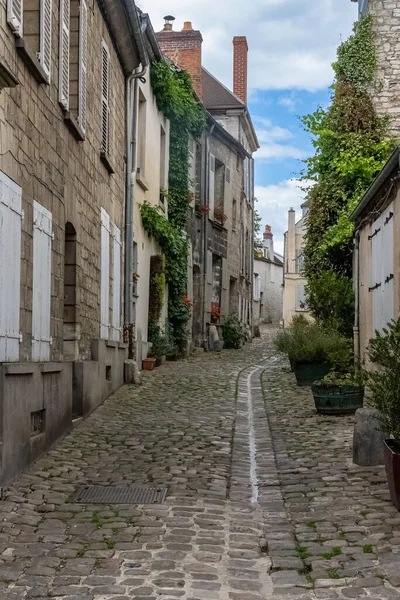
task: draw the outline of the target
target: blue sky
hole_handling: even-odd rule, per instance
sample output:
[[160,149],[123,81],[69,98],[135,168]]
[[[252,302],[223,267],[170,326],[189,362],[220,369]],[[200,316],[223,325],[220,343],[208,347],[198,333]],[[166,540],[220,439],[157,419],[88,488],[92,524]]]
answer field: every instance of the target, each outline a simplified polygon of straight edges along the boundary
[[299,211],[303,196],[298,187],[297,178],[301,169],[301,159],[312,154],[312,147],[307,135],[302,130],[298,116],[314,111],[319,104],[325,106],[329,100],[329,87],[334,79],[331,64],[335,58],[336,48],[342,40],[347,38],[357,17],[357,4],[349,0],[251,0],[244,4],[241,0],[230,0],[228,4],[219,0],[136,0],[141,9],[148,12],[156,32],[162,28],[164,15],[169,14],[176,16],[174,28],[180,31],[184,21],[191,21],[194,29],[199,29],[203,36],[203,65],[232,90],[232,38],[237,35],[247,35],[249,47],[249,108],[262,146],[256,157],[256,195],[259,199],[257,206],[264,224],[269,223],[274,230],[276,251],[283,251],[283,236],[287,223],[287,212],[292,206]]

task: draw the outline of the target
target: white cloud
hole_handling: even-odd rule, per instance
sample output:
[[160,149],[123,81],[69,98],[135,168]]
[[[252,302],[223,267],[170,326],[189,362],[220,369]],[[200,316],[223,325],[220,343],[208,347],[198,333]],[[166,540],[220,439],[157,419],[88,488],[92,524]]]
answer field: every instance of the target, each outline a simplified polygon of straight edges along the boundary
[[232,39],[234,35],[246,35],[249,43],[249,91],[260,89],[294,89],[315,91],[324,88],[332,82],[331,62],[335,59],[335,50],[341,39],[347,37],[357,14],[357,5],[347,0],[321,0],[314,2],[307,0],[252,0],[245,5],[239,0],[231,0],[227,10],[219,0],[167,0],[137,0],[139,6],[149,14],[155,29],[160,30],[163,24],[163,16],[168,13],[176,17],[174,30],[181,30],[184,21],[192,21],[193,27],[201,30],[203,37],[203,64],[229,88],[232,83]]
[[258,200],[256,207],[262,218],[262,230],[266,224],[271,225],[274,236],[274,243],[276,251],[283,254],[283,235],[287,228],[287,213],[293,207],[297,213],[296,217],[297,221],[301,216],[301,211],[300,207],[304,200],[306,192],[301,187],[306,188],[311,186],[313,182],[307,181],[300,181],[297,179],[288,179],[273,185],[263,186],[256,186],[255,190],[255,194]]
[[294,94],[290,95],[292,96],[282,96],[282,97],[278,99],[278,104],[285,107],[292,113],[294,112],[297,105],[298,101]]
[[254,157],[259,161],[282,159],[302,159],[307,157],[308,153],[302,149],[286,143],[294,137],[293,133],[288,129],[275,125],[268,119],[260,116],[254,116],[253,120],[256,126],[256,132],[260,144],[260,148]]

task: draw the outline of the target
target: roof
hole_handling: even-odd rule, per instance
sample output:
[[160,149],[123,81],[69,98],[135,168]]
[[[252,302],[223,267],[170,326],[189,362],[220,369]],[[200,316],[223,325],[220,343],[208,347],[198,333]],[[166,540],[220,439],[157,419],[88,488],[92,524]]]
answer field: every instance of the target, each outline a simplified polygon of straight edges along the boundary
[[357,207],[350,216],[350,218],[354,223],[373,200],[380,189],[387,181],[395,169],[400,167],[400,147],[398,145],[381,171],[367,190]]
[[202,99],[205,106],[208,110],[225,109],[245,109],[246,107],[244,103],[220,82],[208,71],[202,66]]
[[283,267],[283,260],[280,259],[275,253],[274,258],[274,260],[272,260],[268,258],[266,258],[262,255],[255,255],[254,260],[272,264],[274,264],[277,266]]

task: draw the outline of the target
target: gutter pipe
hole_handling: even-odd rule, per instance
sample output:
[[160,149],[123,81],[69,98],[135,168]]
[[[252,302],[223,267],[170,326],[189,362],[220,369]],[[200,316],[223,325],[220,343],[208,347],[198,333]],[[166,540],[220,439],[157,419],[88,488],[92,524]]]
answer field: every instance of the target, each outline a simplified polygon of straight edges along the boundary
[[[204,216],[204,297],[203,304],[204,308],[203,313],[203,330],[204,340],[206,343],[207,336],[205,315],[206,315],[207,280],[207,268],[208,238],[207,233],[208,231],[209,217],[207,212]],[[208,199],[209,189],[209,171],[210,167],[209,160],[209,140],[213,133],[215,127],[215,123],[212,123],[209,132],[204,135],[206,136],[205,143],[205,196],[206,200]]]

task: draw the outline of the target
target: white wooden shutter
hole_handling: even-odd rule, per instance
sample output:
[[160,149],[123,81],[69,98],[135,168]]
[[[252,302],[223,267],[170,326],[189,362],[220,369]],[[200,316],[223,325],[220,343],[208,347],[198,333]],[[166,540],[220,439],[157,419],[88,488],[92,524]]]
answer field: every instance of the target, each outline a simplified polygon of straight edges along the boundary
[[109,262],[110,248],[110,217],[103,207],[101,210],[101,285],[100,308],[101,317],[100,332],[100,338],[104,339],[108,339],[109,335],[109,294],[110,266]]
[[383,320],[383,290],[384,286],[382,280],[383,269],[382,268],[382,215],[372,224],[371,231],[371,238],[372,248],[371,255],[372,261],[370,293],[372,294],[373,326],[374,331],[377,330],[381,332]]
[[[196,190],[196,146],[193,138],[189,137],[189,189],[194,195]],[[194,205],[194,198],[193,200],[190,205]]]
[[121,300],[121,231],[114,223],[113,230],[113,301],[112,324],[112,339],[119,342],[121,335],[121,325],[120,321],[121,317],[121,312],[120,308]]
[[50,346],[52,342],[50,335],[51,301],[51,270],[52,232],[52,214],[38,202],[34,201],[33,222],[33,285],[32,308],[32,361],[46,361],[50,359]]
[[209,219],[214,220],[215,196],[215,156],[210,153],[209,162],[209,203],[208,201],[209,207]]
[[383,318],[382,327],[386,327],[387,323],[391,321],[394,317],[394,233],[393,229],[394,223],[394,207],[392,203],[386,210],[382,216],[382,265],[383,271],[382,276],[383,298]]
[[67,111],[69,107],[69,70],[70,34],[70,0],[60,0],[60,38],[59,61],[59,102]]
[[249,159],[246,157],[244,160],[244,191],[247,200],[250,200],[249,195]]
[[21,205],[22,189],[4,174],[0,171],[0,362],[19,361],[19,353],[20,333],[19,329],[20,307],[20,271],[21,249],[21,222],[22,216]]
[[101,125],[101,150],[108,155],[109,152],[109,98],[110,76],[110,57],[108,47],[103,40],[102,47],[102,102]]
[[86,132],[86,115],[87,93],[87,66],[88,32],[88,10],[86,0],[81,0],[80,4],[79,27],[79,79],[78,102],[78,122],[83,132]]
[[51,74],[52,26],[52,0],[41,0],[40,7],[40,63],[47,76],[48,83],[50,82]]
[[23,0],[7,0],[7,21],[14,33],[18,37],[22,37],[23,33]]

